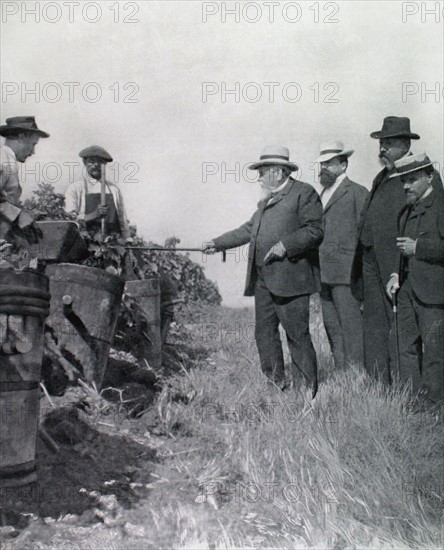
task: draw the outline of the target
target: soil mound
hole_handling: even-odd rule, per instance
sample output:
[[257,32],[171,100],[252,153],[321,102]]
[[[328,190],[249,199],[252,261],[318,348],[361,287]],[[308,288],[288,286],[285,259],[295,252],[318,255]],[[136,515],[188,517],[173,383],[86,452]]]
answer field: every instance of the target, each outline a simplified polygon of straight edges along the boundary
[[66,407],[49,414],[44,423],[45,429],[60,446],[60,452],[56,453],[50,449],[39,439],[37,444],[38,482],[22,487],[0,488],[0,509],[7,524],[14,517],[21,522],[23,518],[22,514],[34,513],[42,517],[57,517],[68,514],[75,514],[79,515],[96,506],[101,495],[114,495],[123,507],[129,507],[147,493],[145,486],[149,481],[155,454],[153,450],[136,442],[128,437],[104,433],[97,430],[82,418],[79,409]]

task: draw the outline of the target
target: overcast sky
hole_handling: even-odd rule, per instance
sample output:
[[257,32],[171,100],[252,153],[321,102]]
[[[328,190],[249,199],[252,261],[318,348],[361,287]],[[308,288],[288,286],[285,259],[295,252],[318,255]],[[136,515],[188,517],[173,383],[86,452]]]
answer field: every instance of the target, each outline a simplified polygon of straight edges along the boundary
[[[410,116],[413,130],[421,135],[421,140],[413,143],[413,152],[425,151],[443,167],[443,39],[444,13],[424,14],[424,6],[433,7],[437,2],[405,2],[278,2],[271,18],[271,4],[226,2],[225,7],[238,10],[239,16],[223,13],[223,2],[178,1],[108,2],[2,2],[1,74],[2,82],[1,117],[35,114],[39,126],[52,135],[38,144],[36,154],[26,164],[27,170],[37,168],[38,176],[26,174],[25,197],[36,187],[36,179],[52,181],[59,192],[64,192],[71,176],[67,164],[79,162],[78,151],[92,143],[106,147],[117,163],[108,175],[117,182],[125,196],[128,216],[145,238],[161,243],[173,234],[181,238],[181,245],[193,247],[247,220],[254,211],[260,193],[253,174],[243,167],[258,158],[264,145],[285,144],[300,167],[299,178],[316,186],[314,165],[322,140],[339,139],[355,149],[349,168],[350,177],[368,188],[380,167],[377,157],[378,145],[368,134],[381,128],[384,115]],[[223,265],[219,255],[205,261],[207,275],[218,282],[226,305],[252,305],[251,299],[242,298],[246,266],[243,257],[231,255]],[[224,174],[222,169],[237,170],[238,174]],[[224,89],[236,90],[240,93],[224,95]],[[25,94],[34,87],[36,94]]]

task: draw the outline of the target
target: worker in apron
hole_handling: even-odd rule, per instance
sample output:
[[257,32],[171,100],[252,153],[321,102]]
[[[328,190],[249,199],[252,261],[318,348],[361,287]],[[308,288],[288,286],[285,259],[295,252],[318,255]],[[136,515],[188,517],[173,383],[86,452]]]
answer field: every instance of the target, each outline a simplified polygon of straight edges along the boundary
[[106,150],[99,146],[91,146],[80,151],[79,156],[83,159],[84,167],[83,177],[69,185],[65,193],[65,210],[78,220],[84,222],[88,231],[95,233],[101,231],[101,219],[105,218],[105,229],[106,235],[113,233],[119,233],[124,240],[129,239],[130,235],[129,225],[126,217],[122,195],[118,187],[111,182],[106,181],[105,205],[102,205],[101,194],[101,182],[103,165],[113,161],[112,157]]

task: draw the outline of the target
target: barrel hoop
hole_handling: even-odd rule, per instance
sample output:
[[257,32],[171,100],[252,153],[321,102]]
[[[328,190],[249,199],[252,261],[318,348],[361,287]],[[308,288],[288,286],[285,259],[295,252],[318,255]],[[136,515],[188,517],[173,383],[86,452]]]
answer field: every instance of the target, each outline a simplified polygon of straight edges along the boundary
[[27,296],[28,297],[18,296],[4,296],[0,295],[0,305],[23,305],[35,307],[39,307],[45,309],[49,309],[50,302],[47,300],[35,297]]
[[0,382],[0,393],[4,392],[15,391],[33,390],[38,389],[39,385],[38,381],[7,381],[5,382]]
[[22,473],[28,473],[34,471],[36,468],[36,461],[29,461],[24,463],[16,464],[9,466],[0,467],[0,476],[4,478],[7,477],[12,477]]
[[50,278],[51,284],[58,283],[62,283],[64,287],[68,284],[74,284],[83,288],[88,288],[93,289],[100,290],[113,295],[120,298],[122,294],[123,288],[123,281],[121,287],[115,290],[114,288],[96,284],[88,281],[88,284],[83,284],[79,279],[68,277],[65,279],[59,278],[61,279],[55,278],[52,274]]
[[43,308],[24,305],[16,305],[0,304],[0,314],[13,315],[19,315],[37,317],[45,318],[49,316],[49,308]]
[[51,297],[50,293],[35,288],[29,287],[16,286],[8,285],[0,285],[0,296],[27,296],[44,300],[49,301]]

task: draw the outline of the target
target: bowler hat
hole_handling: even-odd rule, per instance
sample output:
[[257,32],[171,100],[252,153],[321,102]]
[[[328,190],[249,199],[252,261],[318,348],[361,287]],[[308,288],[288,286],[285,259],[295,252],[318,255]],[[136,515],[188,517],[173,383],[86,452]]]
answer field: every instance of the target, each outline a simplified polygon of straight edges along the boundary
[[377,131],[370,134],[370,137],[377,139],[381,139],[395,137],[404,137],[412,139],[420,139],[419,135],[410,131],[410,119],[406,117],[401,117],[389,116],[384,118],[383,125],[381,131]]
[[39,129],[35,121],[35,116],[18,116],[6,119],[6,124],[0,126],[0,135],[6,137],[18,134],[22,132],[30,132],[38,134],[41,138],[48,138],[49,134]]
[[409,173],[424,169],[425,168],[434,165],[425,152],[413,155],[409,155],[398,160],[394,162],[396,172],[390,176],[390,178],[395,177],[402,176]]
[[79,152],[79,156],[82,158],[87,158],[96,157],[101,159],[107,162],[111,162],[114,160],[109,153],[103,148],[99,146],[94,145],[88,147],[84,149]]
[[354,153],[354,149],[345,149],[343,142],[339,141],[332,142],[325,142],[321,144],[320,149],[320,156],[318,157],[316,162],[320,162],[319,163],[328,161],[335,157],[340,156],[350,157]]
[[281,146],[266,146],[263,150],[261,154],[260,159],[258,162],[250,164],[248,167],[249,169],[256,170],[263,166],[278,165],[287,167],[294,171],[298,170],[298,165],[295,164],[289,161],[290,154],[288,148]]

